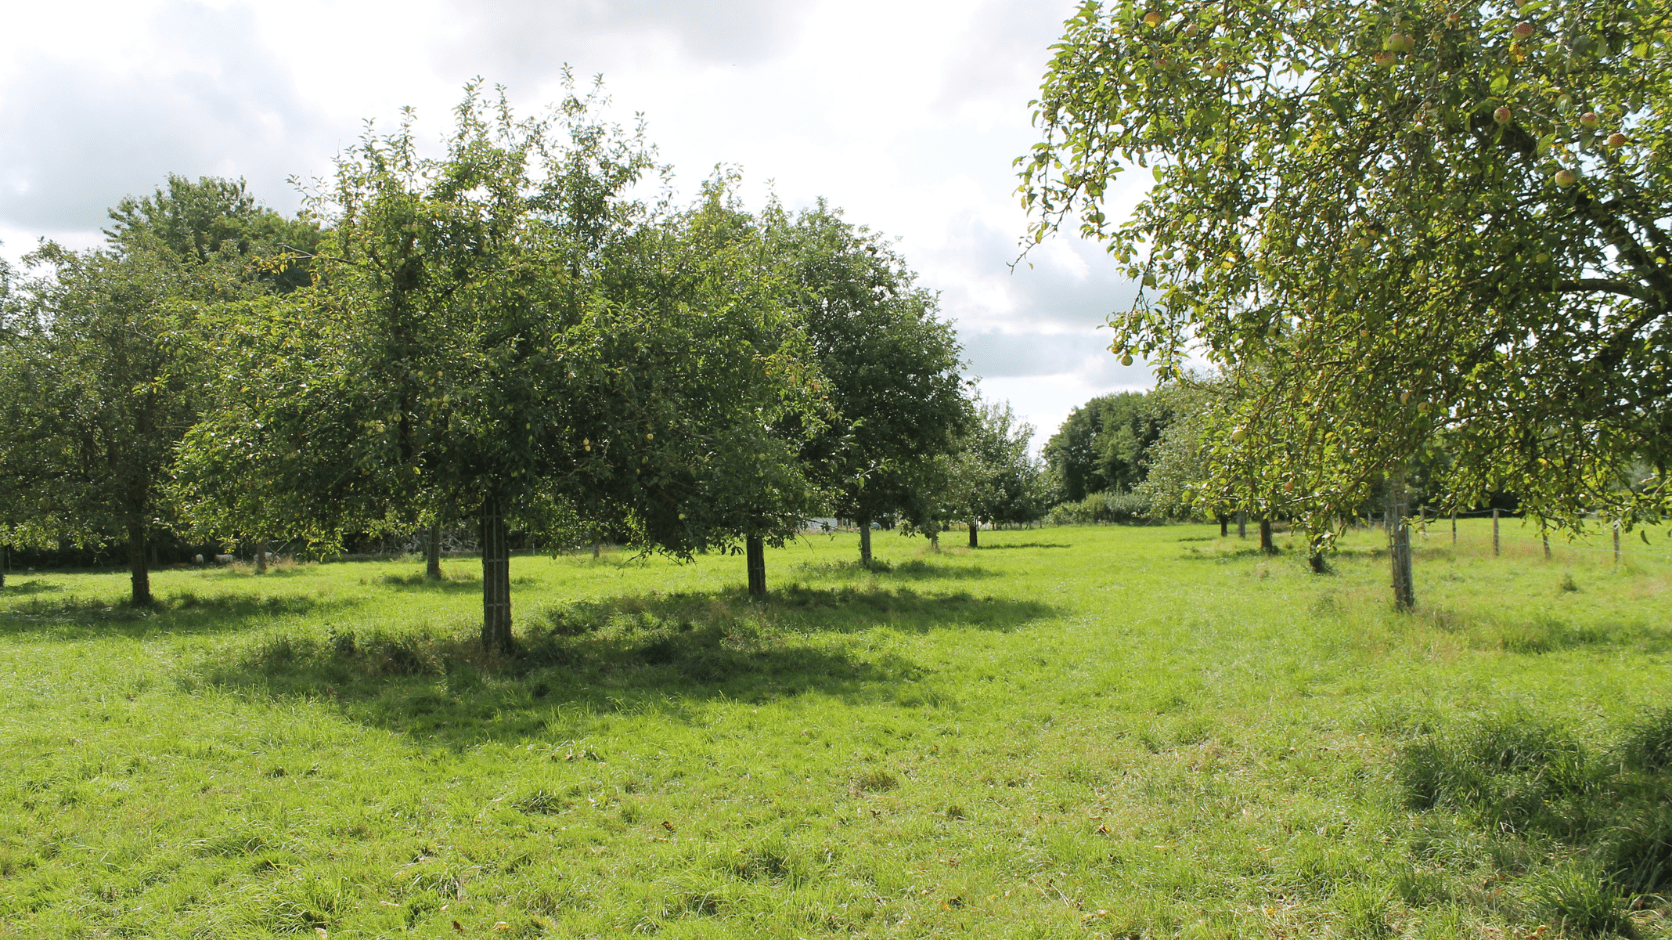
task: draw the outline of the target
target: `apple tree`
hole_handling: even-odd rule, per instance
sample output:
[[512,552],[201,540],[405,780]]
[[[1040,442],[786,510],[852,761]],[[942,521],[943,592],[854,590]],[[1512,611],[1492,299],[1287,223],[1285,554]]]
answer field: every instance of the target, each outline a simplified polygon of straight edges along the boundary
[[[1068,223],[1102,242],[1144,290],[1132,308],[1111,318],[1117,353],[1145,355],[1167,379],[1202,355],[1242,391],[1211,433],[1210,464],[1222,481],[1255,478],[1279,511],[1328,530],[1384,476],[1402,520],[1402,482],[1414,456],[1443,434],[1452,461],[1440,485],[1456,505],[1508,489],[1540,520],[1575,529],[1590,510],[1630,521],[1665,512],[1672,366],[1669,96],[1672,92],[1672,11],[1654,0],[1449,4],[1417,0],[1367,5],[1338,0],[1093,3],[1073,15],[1048,67],[1035,113],[1042,139],[1018,163],[1035,240]],[[1126,171],[1143,169],[1145,193],[1127,218],[1109,215]],[[1415,603],[1408,572],[1395,572],[1398,606]],[[1621,486],[1636,460],[1656,468],[1652,480]]]
[[288,287],[295,261],[285,242],[307,243],[314,228],[304,220],[289,220],[257,204],[239,181],[173,177],[152,196],[125,200],[110,213],[114,223],[104,248],[77,252],[48,242],[26,259],[31,274],[12,290],[5,334],[4,434],[0,434],[0,469],[9,479],[4,539],[50,545],[64,539],[80,545],[127,544],[133,605],[149,605],[150,542],[155,533],[175,523],[165,487],[177,444],[198,413],[197,362],[191,340],[203,307],[238,298],[271,295]]
[[[213,341],[221,355],[224,404],[191,432],[183,450],[181,495],[204,527],[282,529],[330,546],[345,532],[408,530],[430,518],[475,518],[483,555],[483,645],[498,652],[512,649],[508,536],[512,529],[591,522],[624,528],[646,545],[683,555],[740,529],[769,538],[803,514],[795,476],[774,476],[797,451],[763,430],[803,400],[812,374],[793,350],[771,279],[757,276],[751,239],[713,233],[717,212],[672,213],[634,198],[634,188],[656,168],[644,137],[599,120],[594,97],[571,94],[545,118],[523,119],[469,87],[444,156],[420,157],[409,122],[388,136],[369,135],[339,162],[335,188],[318,199],[318,212],[332,222],[315,261],[317,284],[287,299],[230,309]],[[738,491],[765,478],[779,484],[773,501],[755,491],[757,514],[740,523]]]
[[861,532],[861,562],[871,562],[871,522],[912,511],[943,476],[935,461],[950,453],[973,414],[961,376],[960,348],[952,325],[939,316],[936,295],[916,284],[916,277],[882,235],[847,221],[823,202],[794,216],[768,210],[781,258],[788,270],[790,300],[823,379],[822,392],[832,416],[803,449],[803,457],[821,484],[831,491],[836,515],[856,521]]
[[975,401],[975,417],[961,436],[954,451],[949,455],[951,492],[948,501],[948,516],[967,522],[969,547],[978,548],[981,523],[1018,523],[1036,521],[1043,513],[1043,471],[1028,451],[1034,428],[1026,422],[1018,422],[1009,404]]

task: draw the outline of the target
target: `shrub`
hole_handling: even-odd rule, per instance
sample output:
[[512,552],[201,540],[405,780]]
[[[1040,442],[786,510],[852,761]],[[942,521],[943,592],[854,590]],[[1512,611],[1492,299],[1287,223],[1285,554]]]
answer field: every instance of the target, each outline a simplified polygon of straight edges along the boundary
[[1046,515],[1046,523],[1053,525],[1118,524],[1148,524],[1149,500],[1138,493],[1122,492],[1092,493],[1079,502],[1059,504]]

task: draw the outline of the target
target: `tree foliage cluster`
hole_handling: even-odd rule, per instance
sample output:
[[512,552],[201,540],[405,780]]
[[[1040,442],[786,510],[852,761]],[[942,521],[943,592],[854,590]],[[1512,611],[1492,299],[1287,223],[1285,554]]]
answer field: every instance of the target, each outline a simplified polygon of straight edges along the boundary
[[0,544],[128,542],[137,604],[150,602],[145,544],[151,533],[184,530],[246,545],[299,537],[329,551],[351,533],[390,533],[443,524],[474,526],[483,554],[484,644],[511,648],[509,532],[541,532],[548,544],[623,532],[648,550],[681,554],[746,547],[751,590],[764,590],[763,546],[792,538],[810,516],[832,513],[856,520],[992,520],[1030,511],[1026,435],[1006,410],[978,407],[963,379],[956,334],[888,241],[829,208],[746,210],[736,197],[736,173],[718,170],[691,205],[677,206],[642,127],[626,129],[602,119],[599,92],[570,93],[551,111],[530,119],[470,85],[442,153],[426,154],[410,114],[392,133],[368,132],[290,220],[256,204],[239,182],[171,178],[166,189],[116,206],[104,249],[78,253],[47,244],[30,256],[28,277],[1,270],[0,388]]
[[[1410,504],[1399,494],[1411,464],[1441,439],[1450,458],[1435,483],[1451,505],[1471,505],[1508,490],[1546,524],[1578,527],[1588,512],[1630,521],[1664,516],[1672,345],[1672,250],[1669,92],[1672,88],[1672,10],[1657,0],[1453,4],[1419,0],[1364,5],[1346,0],[1092,1],[1072,17],[1049,65],[1035,112],[1042,139],[1017,163],[1038,239],[1066,223],[1103,242],[1144,290],[1132,308],[1111,318],[1116,353],[1145,355],[1166,379],[1180,376],[1191,356],[1204,356],[1232,388],[1201,426],[1206,476],[1193,498],[1205,507],[1229,501],[1298,518],[1316,535],[1328,534],[1385,482],[1402,517]],[[1123,172],[1146,170],[1146,194],[1123,220],[1106,211]]]
[[1174,419],[1174,411],[1165,396],[1142,392],[1125,392],[1096,397],[1074,409],[1043,449],[1052,503],[1081,502],[1093,493],[1121,493],[1133,491],[1147,476],[1151,462],[1150,451],[1167,425]]

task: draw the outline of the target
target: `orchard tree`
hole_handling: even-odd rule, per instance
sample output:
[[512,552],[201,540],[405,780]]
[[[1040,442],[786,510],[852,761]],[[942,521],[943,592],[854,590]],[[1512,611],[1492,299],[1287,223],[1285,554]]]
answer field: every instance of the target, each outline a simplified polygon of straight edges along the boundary
[[637,261],[610,288],[617,304],[650,313],[670,331],[657,347],[645,349],[656,360],[636,369],[665,414],[669,446],[688,449],[681,455],[664,455],[656,488],[641,494],[648,502],[621,505],[652,545],[677,555],[742,544],[750,595],[766,594],[765,546],[781,546],[830,500],[828,488],[801,455],[825,430],[833,409],[823,399],[829,392],[802,321],[794,315],[793,257],[786,258],[772,226],[775,213],[759,218],[744,210],[734,191],[741,177],[734,171],[721,170],[704,183],[695,206],[670,216],[644,234]]
[[[771,283],[747,268],[750,251],[718,237],[702,242],[709,214],[678,217],[633,198],[632,191],[656,167],[641,131],[630,134],[597,118],[597,98],[572,94],[547,117],[525,121],[472,85],[456,112],[457,127],[442,158],[419,157],[409,122],[390,136],[370,135],[339,163],[335,189],[320,198],[317,211],[333,222],[315,262],[318,284],[293,299],[229,310],[215,341],[223,349],[225,404],[192,431],[184,451],[181,494],[205,527],[263,526],[333,545],[345,531],[402,531],[433,518],[475,518],[482,551],[485,648],[508,652],[512,643],[508,535],[514,526],[532,530],[600,524],[627,530],[645,545],[683,555],[743,528],[774,538],[796,497],[792,481],[774,475],[796,452],[762,429],[804,398],[800,388],[811,374],[782,343],[781,312]],[[740,523],[738,489],[749,489],[756,515]]]
[[970,548],[978,548],[981,523],[1022,523],[1036,520],[1042,515],[1042,469],[1027,451],[1034,432],[1029,423],[1018,422],[1009,404],[974,401],[975,417],[949,456],[950,470],[949,516],[967,522]]
[[[1367,5],[1338,0],[1086,3],[1068,23],[1035,106],[1043,139],[1018,163],[1036,240],[1074,219],[1085,235],[1102,240],[1144,289],[1131,310],[1112,318],[1117,354],[1144,354],[1167,379],[1200,354],[1247,390],[1208,433],[1219,480],[1265,472],[1280,509],[1315,530],[1333,527],[1385,476],[1397,504],[1408,464],[1442,431],[1453,461],[1442,483],[1455,506],[1509,489],[1540,519],[1577,530],[1586,511],[1640,518],[1664,512],[1672,398],[1672,294],[1668,98],[1672,93],[1671,9],[1655,0],[1588,0],[1559,4],[1397,2]],[[1105,213],[1125,169],[1146,169],[1148,192],[1127,219]],[[1415,603],[1408,572],[1397,569],[1409,543],[1403,506],[1396,506],[1395,599],[1400,608]],[[1637,459],[1656,469],[1648,485],[1617,485]],[[1259,442],[1280,442],[1288,457],[1278,466],[1251,452]]]
[[5,432],[0,438],[0,466],[13,472],[8,527],[36,545],[66,540],[82,546],[126,542],[133,605],[149,605],[150,538],[174,522],[164,491],[176,445],[197,414],[191,335],[202,305],[281,290],[291,264],[273,234],[308,235],[311,226],[287,222],[245,195],[243,184],[207,178],[195,183],[172,176],[167,188],[141,200],[127,199],[114,211],[106,248],[76,253],[48,242],[27,258],[33,276],[21,283],[12,302],[14,324],[7,326]]
[[952,324],[940,318],[935,294],[916,285],[916,277],[880,234],[850,224],[822,201],[791,219],[779,211],[771,222],[789,268],[791,298],[799,323],[810,341],[832,417],[802,452],[820,482],[832,492],[836,515],[855,520],[861,532],[861,563],[871,562],[871,522],[911,511],[944,475],[935,461],[950,452],[972,415],[960,373],[960,349]]

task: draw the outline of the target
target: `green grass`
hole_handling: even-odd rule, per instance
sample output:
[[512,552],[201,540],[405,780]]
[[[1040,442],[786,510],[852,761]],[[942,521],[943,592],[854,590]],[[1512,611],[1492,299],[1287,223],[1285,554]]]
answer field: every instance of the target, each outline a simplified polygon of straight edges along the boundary
[[742,557],[707,556],[690,565],[618,555],[514,559],[513,597],[522,649],[513,659],[485,658],[473,644],[481,602],[474,560],[449,561],[449,582],[425,583],[418,561],[155,573],[156,610],[127,609],[123,575],[12,573],[0,605],[0,937],[507,936],[817,937],[1484,936],[1671,935],[1660,896],[1672,888],[1672,725],[1666,692],[1672,655],[1672,565],[1640,543],[1617,569],[1606,544],[1555,543],[1548,562],[1533,535],[1506,522],[1504,556],[1491,557],[1488,522],[1468,521],[1456,550],[1443,522],[1417,543],[1418,614],[1393,614],[1378,534],[1352,534],[1329,576],[1312,575],[1293,551],[1270,559],[1208,527],[1068,528],[982,534],[983,548],[926,553],[923,542],[879,534],[877,570],[859,569],[854,536],[817,537],[768,554],[769,599],[746,598]]

